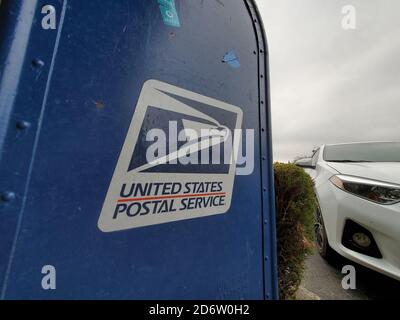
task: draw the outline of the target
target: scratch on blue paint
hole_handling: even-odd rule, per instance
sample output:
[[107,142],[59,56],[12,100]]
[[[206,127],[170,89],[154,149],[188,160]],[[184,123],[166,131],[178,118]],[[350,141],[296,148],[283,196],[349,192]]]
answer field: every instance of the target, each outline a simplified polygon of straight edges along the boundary
[[175,6],[175,0],[157,0],[159,5],[162,17],[164,24],[173,27],[179,27],[181,26],[179,18],[178,13]]
[[231,67],[235,69],[237,69],[241,66],[239,58],[238,58],[233,50],[231,50],[225,54],[223,59],[222,62],[227,64]]

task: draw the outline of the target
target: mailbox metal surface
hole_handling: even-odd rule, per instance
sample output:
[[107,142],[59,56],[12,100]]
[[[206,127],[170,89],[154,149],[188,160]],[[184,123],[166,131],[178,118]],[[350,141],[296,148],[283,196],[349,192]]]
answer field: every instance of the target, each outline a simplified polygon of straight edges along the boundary
[[[278,298],[268,67],[268,51],[261,19],[254,2],[245,0],[145,0],[106,1],[102,0],[33,0],[25,1],[3,0],[0,6],[0,290],[2,299],[272,299]],[[164,122],[168,118],[178,118],[185,114],[184,125],[195,126],[195,118],[204,118],[212,127],[254,130],[254,166],[250,174],[236,176],[234,167],[226,166],[149,166],[140,162],[145,151],[141,130]],[[118,191],[129,179],[149,184],[158,180],[175,182],[168,187],[185,188],[185,183],[208,182],[207,191],[214,197],[208,202],[192,200],[193,210],[180,191],[170,196],[190,210],[180,215],[154,215],[151,220],[132,211],[125,215],[130,199],[118,199]],[[46,274],[44,266],[54,266],[56,288],[44,288],[42,281]],[[186,193],[196,198],[197,184]],[[221,208],[199,210],[208,203]],[[54,13],[56,19],[54,29],[49,20]]]

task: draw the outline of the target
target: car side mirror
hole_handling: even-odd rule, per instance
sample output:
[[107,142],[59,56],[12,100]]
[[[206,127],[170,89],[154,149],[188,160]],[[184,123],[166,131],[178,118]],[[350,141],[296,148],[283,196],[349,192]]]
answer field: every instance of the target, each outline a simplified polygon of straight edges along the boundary
[[302,168],[307,169],[316,169],[316,167],[313,163],[312,158],[304,158],[306,159],[301,159],[295,162],[296,165]]

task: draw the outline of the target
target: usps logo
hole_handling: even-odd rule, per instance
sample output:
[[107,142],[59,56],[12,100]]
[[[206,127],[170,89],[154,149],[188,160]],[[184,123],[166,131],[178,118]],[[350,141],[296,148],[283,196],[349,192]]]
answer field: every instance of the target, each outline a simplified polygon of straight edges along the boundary
[[103,205],[98,223],[99,229],[104,232],[113,232],[227,213],[231,205],[238,152],[241,136],[241,130],[243,114],[241,108],[155,80],[149,80],[144,84]]

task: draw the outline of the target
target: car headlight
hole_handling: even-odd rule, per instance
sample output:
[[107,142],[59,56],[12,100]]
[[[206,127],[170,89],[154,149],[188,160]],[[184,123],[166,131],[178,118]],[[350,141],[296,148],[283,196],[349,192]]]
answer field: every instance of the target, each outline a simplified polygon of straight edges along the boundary
[[334,185],[342,190],[366,199],[380,204],[387,205],[395,204],[400,202],[400,185],[382,182],[358,177],[342,175],[335,175],[330,178],[330,180]]

